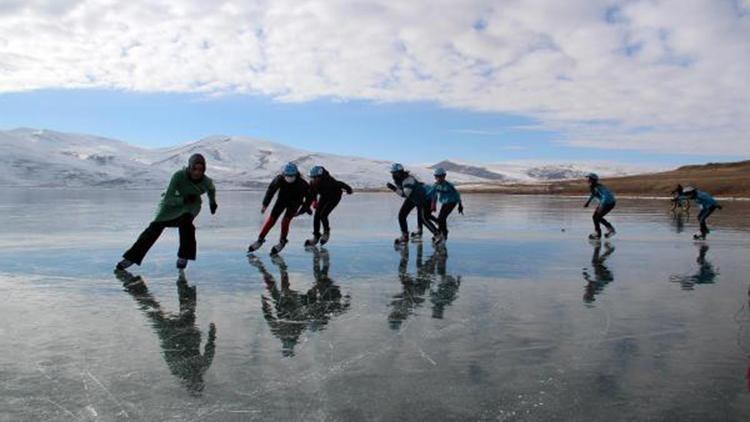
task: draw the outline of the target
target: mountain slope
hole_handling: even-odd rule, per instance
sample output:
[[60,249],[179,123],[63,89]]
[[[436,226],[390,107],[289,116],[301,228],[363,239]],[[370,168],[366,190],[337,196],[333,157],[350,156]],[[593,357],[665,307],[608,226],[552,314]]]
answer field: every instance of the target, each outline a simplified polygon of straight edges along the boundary
[[[208,174],[224,189],[264,188],[286,162],[295,162],[304,174],[314,165],[323,165],[335,176],[358,188],[381,188],[390,178],[388,171],[391,162],[307,151],[267,141],[247,137],[229,136],[214,136],[170,148],[150,149],[136,147],[120,141],[95,136],[24,128],[0,132],[0,165],[10,170],[0,182],[0,186],[30,186],[154,188],[162,188],[173,172],[184,166],[191,154],[202,153],[208,161]],[[484,166],[446,160],[434,165],[415,165],[406,167],[416,176],[427,183],[433,181],[432,168],[443,167],[450,171],[449,179],[456,184],[534,183],[542,181],[581,177],[592,170],[606,176],[633,173],[632,169],[619,169],[611,165],[569,164],[555,164],[535,162],[502,163]]]

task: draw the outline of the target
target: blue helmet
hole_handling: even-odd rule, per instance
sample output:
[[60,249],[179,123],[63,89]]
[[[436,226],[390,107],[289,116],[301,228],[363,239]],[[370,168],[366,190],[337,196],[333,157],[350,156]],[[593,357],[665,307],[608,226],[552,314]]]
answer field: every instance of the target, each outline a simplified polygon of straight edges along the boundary
[[310,177],[317,177],[322,176],[324,172],[324,168],[321,166],[316,165],[310,169],[309,174]]
[[599,176],[595,173],[590,173],[586,175],[586,178],[593,181],[597,181],[599,180]]
[[296,176],[298,173],[298,168],[294,163],[290,162],[284,166],[282,170],[282,174],[285,176]]
[[393,163],[391,166],[390,172],[393,173],[404,171],[404,168],[402,164],[398,163]]
[[433,175],[437,177],[444,177],[447,175],[447,171],[444,168],[440,167],[435,169],[434,170]]

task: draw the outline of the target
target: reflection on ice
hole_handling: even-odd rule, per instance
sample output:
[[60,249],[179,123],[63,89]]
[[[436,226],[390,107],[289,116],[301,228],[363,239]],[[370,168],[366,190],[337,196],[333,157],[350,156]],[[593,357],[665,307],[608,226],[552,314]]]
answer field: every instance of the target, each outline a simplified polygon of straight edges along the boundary
[[331,319],[344,313],[350,308],[350,295],[342,295],[339,286],[329,277],[330,259],[328,251],[324,248],[309,248],[313,255],[313,265],[314,283],[305,294],[291,288],[289,278],[288,267],[284,259],[279,255],[272,256],[272,262],[278,269],[281,281],[279,290],[276,280],[257,256],[252,255],[248,257],[248,262],[260,271],[269,296],[262,295],[261,300],[262,312],[274,336],[278,337],[282,343],[282,354],[287,357],[295,356],[294,349],[303,333],[307,328],[311,331],[323,331]]
[[[587,284],[585,288],[585,292],[583,298],[584,302],[591,303],[595,301],[595,296],[603,290],[605,286],[614,280],[614,276],[611,270],[605,265],[606,259],[615,252],[615,247],[608,242],[604,243],[605,252],[601,254],[602,243],[598,241],[591,242],[594,246],[593,254],[591,260],[591,270],[584,268],[583,273],[583,277]],[[591,273],[593,270],[593,276]]]
[[[397,248],[400,254],[398,270],[398,278],[402,288],[402,292],[393,296],[390,305],[392,309],[388,317],[389,325],[394,330],[399,329],[404,321],[420,307],[425,300],[425,296],[429,292],[430,300],[432,304],[432,318],[442,319],[445,308],[456,300],[461,277],[449,275],[446,268],[448,255],[446,247],[437,248],[426,262],[423,257],[423,243],[416,243],[416,274],[408,273],[409,255],[409,250],[408,246]],[[431,286],[434,282],[438,284],[435,287]]]
[[719,274],[710,261],[706,259],[706,255],[709,249],[709,245],[701,242],[698,246],[699,253],[696,262],[698,264],[698,268],[696,272],[692,274],[674,274],[669,277],[672,282],[680,283],[682,290],[693,290],[695,284],[712,284]]
[[136,276],[125,270],[115,272],[117,278],[122,282],[125,289],[135,299],[146,316],[150,319],[152,326],[160,341],[163,356],[172,374],[182,381],[191,393],[197,394],[204,390],[204,383],[203,376],[212,364],[215,353],[216,327],[212,322],[209,326],[208,339],[201,355],[201,332],[195,325],[196,318],[195,313],[197,297],[196,287],[188,284],[183,271],[180,272],[177,282],[179,306],[179,313],[175,315],[162,309],[161,303],[152,296],[145,282],[141,276]]

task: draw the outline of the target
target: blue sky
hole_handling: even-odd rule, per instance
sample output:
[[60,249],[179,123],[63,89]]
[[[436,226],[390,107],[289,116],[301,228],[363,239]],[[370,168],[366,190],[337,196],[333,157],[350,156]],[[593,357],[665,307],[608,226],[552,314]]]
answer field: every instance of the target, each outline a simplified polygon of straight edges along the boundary
[[102,135],[146,146],[168,146],[216,134],[256,136],[305,149],[417,163],[453,158],[483,163],[520,159],[599,161],[668,165],[746,159],[750,153],[750,0],[469,0],[456,7],[455,0],[296,0],[156,1],[58,0],[5,2],[0,8],[0,128],[31,127]]
[[563,133],[540,129],[536,121],[527,117],[444,108],[427,102],[399,103],[380,103],[368,101],[336,101],[325,99],[299,103],[283,103],[260,95],[238,95],[215,97],[192,94],[147,94],[109,90],[41,90],[0,95],[0,128],[30,127],[100,135],[147,147],[163,147],[191,141],[212,135],[245,135],[274,141],[309,150],[416,163],[430,163],[449,158],[480,162],[496,162],[521,159],[614,161],[652,165],[674,165],[689,162],[737,159],[731,156],[665,154],[566,146],[562,141]]

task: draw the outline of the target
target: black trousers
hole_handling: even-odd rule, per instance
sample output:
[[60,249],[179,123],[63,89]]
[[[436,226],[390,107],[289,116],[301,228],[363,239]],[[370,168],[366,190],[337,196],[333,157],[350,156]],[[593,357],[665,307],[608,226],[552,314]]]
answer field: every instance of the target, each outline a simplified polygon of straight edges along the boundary
[[438,222],[438,226],[439,230],[443,237],[447,239],[448,232],[447,227],[447,219],[452,212],[459,203],[448,203],[441,206],[439,214],[437,218]]
[[140,265],[144,257],[160,236],[165,228],[170,227],[177,227],[179,231],[179,242],[178,257],[191,260],[195,260],[196,256],[197,246],[193,222],[194,216],[190,214],[185,214],[173,220],[160,222],[154,221],[143,231],[131,248],[124,253],[123,258]]
[[706,223],[708,218],[718,207],[714,205],[707,208],[701,210],[698,215],[698,219],[700,224],[700,230],[703,235],[705,235],[710,232]]
[[325,232],[330,232],[330,225],[328,217],[340,202],[342,195],[336,195],[332,197],[321,197],[314,214],[314,236],[320,236],[320,227],[322,223]]
[[413,201],[407,198],[402,205],[398,216],[400,228],[402,233],[408,233],[408,228],[407,217],[414,208],[417,208],[418,212],[418,219],[434,236],[438,232],[436,227],[433,222],[433,218],[431,218],[431,212],[430,208],[431,204],[427,202],[418,205]]
[[595,211],[592,217],[594,224],[595,230],[598,235],[601,235],[601,231],[600,224],[602,224],[609,230],[613,230],[613,226],[604,218],[615,206],[615,203],[609,203],[611,204],[599,205]]

